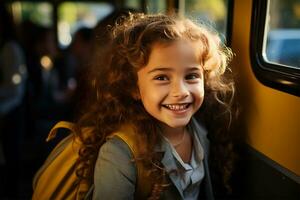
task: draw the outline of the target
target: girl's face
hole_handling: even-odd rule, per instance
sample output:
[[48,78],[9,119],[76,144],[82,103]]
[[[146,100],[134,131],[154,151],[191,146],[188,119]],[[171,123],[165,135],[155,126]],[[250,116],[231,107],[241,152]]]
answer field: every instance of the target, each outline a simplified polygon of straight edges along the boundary
[[181,40],[172,43],[169,45],[154,44],[147,65],[138,71],[138,80],[139,96],[147,112],[165,125],[174,128],[180,128],[186,126],[195,112],[199,109],[203,101],[204,95],[204,83],[203,70],[199,63],[197,43],[193,43]]

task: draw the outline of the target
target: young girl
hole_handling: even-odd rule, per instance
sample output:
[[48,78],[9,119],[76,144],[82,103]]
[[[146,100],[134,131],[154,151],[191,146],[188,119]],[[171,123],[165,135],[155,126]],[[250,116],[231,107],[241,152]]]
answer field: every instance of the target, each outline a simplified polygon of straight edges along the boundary
[[[231,54],[230,50],[223,45],[216,34],[189,20],[163,15],[131,14],[112,29],[112,38],[109,46],[104,54],[98,57],[90,78],[91,86],[85,111],[78,123],[78,130],[87,126],[96,127],[88,138],[79,132],[84,145],[80,152],[80,158],[81,167],[77,174],[82,178],[94,182],[93,199],[132,199],[137,198],[137,163],[142,163],[148,170],[149,179],[154,179],[150,194],[146,198],[155,199],[197,199],[204,195],[208,199],[213,199],[213,193],[208,163],[210,149],[214,159],[213,163],[217,176],[222,172],[224,181],[227,182],[231,168],[231,147],[226,130],[230,121],[230,111],[233,92],[233,83],[224,78],[224,74],[227,70],[227,64]],[[139,156],[134,158],[130,149],[126,143],[117,137],[108,137],[113,133],[119,131],[128,134],[134,134],[138,148]],[[211,140],[210,148],[207,133]]]

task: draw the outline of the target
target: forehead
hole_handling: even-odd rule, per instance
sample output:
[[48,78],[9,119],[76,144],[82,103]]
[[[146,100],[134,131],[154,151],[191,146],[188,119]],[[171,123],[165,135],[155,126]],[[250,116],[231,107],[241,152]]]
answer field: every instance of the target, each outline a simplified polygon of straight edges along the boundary
[[161,64],[168,63],[181,64],[196,63],[200,64],[201,50],[201,43],[199,42],[193,42],[186,40],[177,40],[179,41],[175,41],[168,43],[154,43],[152,46],[147,66],[149,65],[153,65],[161,63]]

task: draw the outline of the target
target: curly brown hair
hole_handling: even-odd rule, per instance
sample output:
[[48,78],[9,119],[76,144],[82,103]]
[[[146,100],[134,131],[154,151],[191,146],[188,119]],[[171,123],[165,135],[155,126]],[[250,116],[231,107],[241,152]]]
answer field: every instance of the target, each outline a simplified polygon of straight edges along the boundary
[[[122,124],[131,123],[135,128],[139,142],[140,161],[151,168],[154,172],[158,172],[156,177],[161,177],[165,170],[158,170],[159,157],[154,153],[154,146],[160,142],[159,132],[156,119],[146,112],[141,102],[135,98],[134,94],[138,91],[137,80],[137,71],[147,64],[153,43],[158,43],[166,45],[179,40],[187,40],[193,42],[198,42],[201,54],[199,62],[203,66],[205,78],[205,92],[204,103],[196,115],[203,120],[208,128],[212,146],[212,154],[214,165],[218,172],[223,174],[223,180],[226,182],[232,169],[232,148],[230,135],[224,133],[231,122],[231,108],[234,90],[234,85],[231,79],[225,78],[228,71],[228,63],[232,55],[231,51],[220,40],[216,33],[190,20],[161,14],[150,15],[140,14],[131,14],[124,19],[119,20],[111,30],[111,41],[106,49],[96,56],[89,78],[89,88],[83,112],[77,124],[78,134],[84,144],[80,151],[79,168],[76,173],[80,178],[92,182],[94,167],[99,149],[105,142],[108,135],[119,129]],[[91,135],[87,136],[81,132],[81,128],[87,126],[94,127]]]

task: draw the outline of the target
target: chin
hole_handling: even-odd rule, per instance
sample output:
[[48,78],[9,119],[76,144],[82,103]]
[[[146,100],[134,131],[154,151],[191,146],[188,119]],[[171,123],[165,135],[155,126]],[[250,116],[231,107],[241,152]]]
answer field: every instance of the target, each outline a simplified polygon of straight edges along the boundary
[[172,128],[179,128],[184,127],[188,124],[190,120],[185,120],[183,121],[177,122],[175,121],[167,123],[165,123],[166,125]]

